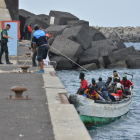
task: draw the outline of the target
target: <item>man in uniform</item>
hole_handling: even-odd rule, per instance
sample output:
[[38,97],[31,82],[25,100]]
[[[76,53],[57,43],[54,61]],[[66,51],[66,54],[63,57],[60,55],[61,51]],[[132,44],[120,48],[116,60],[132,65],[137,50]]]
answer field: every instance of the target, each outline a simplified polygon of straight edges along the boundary
[[8,53],[9,55],[7,43],[8,42],[8,38],[13,39],[13,38],[8,36],[7,30],[11,29],[10,28],[10,25],[8,24],[7,23],[6,28],[3,29],[1,33],[1,46],[0,59],[0,64],[3,64],[1,60],[3,54],[5,51],[5,55],[6,63],[9,64],[14,64],[10,62],[9,63]]

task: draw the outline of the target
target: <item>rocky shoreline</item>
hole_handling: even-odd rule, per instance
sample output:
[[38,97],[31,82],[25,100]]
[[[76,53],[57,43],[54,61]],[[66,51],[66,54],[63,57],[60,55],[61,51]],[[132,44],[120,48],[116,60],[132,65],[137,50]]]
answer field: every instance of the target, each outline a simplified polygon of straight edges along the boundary
[[95,26],[97,27],[93,27],[97,29],[104,34],[106,38],[115,40],[122,39],[124,43],[125,42],[140,42],[140,26],[136,27],[137,28],[129,26],[125,27],[101,27]]
[[140,51],[135,49],[133,46],[127,48],[123,42],[124,40],[117,34],[119,36],[113,38],[109,37],[102,33],[102,28],[98,27],[90,27],[88,21],[81,20],[77,17],[76,16],[71,14],[71,13],[56,11],[50,11],[50,15],[36,15],[22,9],[23,10],[19,10],[19,18],[21,22],[21,33],[24,32],[24,27],[29,24],[33,25],[36,24],[42,25],[42,26],[46,33],[53,33],[54,37],[52,41],[53,42],[50,48],[50,60],[52,61],[56,61],[57,65],[56,69],[59,70],[68,70],[73,69],[80,70],[80,68],[75,64],[65,57],[66,56],[83,67],[89,70],[93,70],[103,68],[140,68]]

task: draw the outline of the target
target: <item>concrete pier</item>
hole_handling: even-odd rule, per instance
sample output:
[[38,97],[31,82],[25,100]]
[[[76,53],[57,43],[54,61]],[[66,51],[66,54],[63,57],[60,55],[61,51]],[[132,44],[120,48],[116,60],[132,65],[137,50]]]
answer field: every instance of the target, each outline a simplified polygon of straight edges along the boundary
[[[1,76],[0,85],[0,109],[1,113],[0,118],[0,134],[1,140],[54,140],[52,139],[59,140],[89,140],[91,139],[85,127],[77,113],[73,105],[69,104],[63,104],[59,94],[65,95],[67,98],[67,92],[65,88],[59,78],[59,77],[55,76],[56,72],[52,65],[45,66],[45,74],[37,74],[36,72],[40,68],[31,66],[31,58],[23,55],[28,51],[32,53],[28,48],[26,43],[20,43],[19,50],[19,64],[15,63],[12,65],[5,65],[7,64],[0,65],[0,78]],[[23,94],[24,98],[27,94],[31,100],[8,100],[9,95],[14,96],[14,92],[10,91],[11,87],[20,85],[28,88]],[[19,73],[20,67],[24,63],[29,64],[31,73],[21,74]],[[9,58],[11,62],[16,62],[17,58],[13,56]],[[4,55],[3,57],[3,61],[5,64]]]

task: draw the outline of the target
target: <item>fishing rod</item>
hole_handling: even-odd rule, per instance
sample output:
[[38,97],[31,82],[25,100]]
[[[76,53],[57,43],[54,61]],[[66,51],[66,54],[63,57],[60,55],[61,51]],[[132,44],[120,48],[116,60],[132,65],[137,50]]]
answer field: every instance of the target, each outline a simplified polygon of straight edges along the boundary
[[51,45],[50,47],[56,51],[69,60],[74,63],[85,71],[88,72],[88,70],[81,66],[77,63],[75,62],[71,59],[57,50],[53,47]]

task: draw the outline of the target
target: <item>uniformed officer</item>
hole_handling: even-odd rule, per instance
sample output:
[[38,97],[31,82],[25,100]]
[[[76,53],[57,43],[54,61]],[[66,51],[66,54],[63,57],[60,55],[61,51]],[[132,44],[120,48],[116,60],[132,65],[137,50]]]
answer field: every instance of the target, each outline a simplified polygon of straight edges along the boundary
[[1,32],[1,46],[0,59],[0,64],[3,64],[1,60],[3,54],[5,51],[5,55],[6,63],[9,64],[14,64],[10,62],[9,61],[8,53],[9,55],[7,43],[8,42],[8,38],[13,39],[13,38],[8,36],[7,30],[11,29],[10,28],[10,25],[8,24],[7,23],[6,28],[4,28]]

